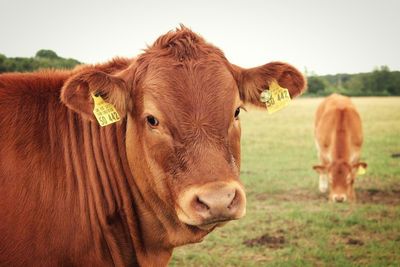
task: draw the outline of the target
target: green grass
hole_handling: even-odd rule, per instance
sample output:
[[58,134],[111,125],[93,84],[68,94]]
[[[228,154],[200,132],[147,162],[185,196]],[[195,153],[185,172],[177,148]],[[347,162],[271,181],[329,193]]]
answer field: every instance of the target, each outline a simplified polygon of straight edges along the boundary
[[[263,110],[251,110],[241,115],[242,129],[242,163],[241,178],[245,185],[248,200],[247,215],[240,220],[231,222],[208,235],[202,243],[189,245],[175,249],[170,266],[400,266],[400,158],[390,157],[394,153],[400,153],[400,97],[383,98],[353,98],[362,118],[364,131],[364,144],[361,158],[368,163],[367,174],[357,178],[355,185],[359,202],[354,205],[328,203],[326,196],[318,193],[318,177],[310,167],[318,162],[313,137],[313,123],[314,113],[321,98],[309,99],[305,98],[297,99],[287,108],[273,115],[269,115]],[[265,235],[283,240],[283,243],[266,242],[256,243]],[[250,246],[245,244],[252,241],[255,245]]]

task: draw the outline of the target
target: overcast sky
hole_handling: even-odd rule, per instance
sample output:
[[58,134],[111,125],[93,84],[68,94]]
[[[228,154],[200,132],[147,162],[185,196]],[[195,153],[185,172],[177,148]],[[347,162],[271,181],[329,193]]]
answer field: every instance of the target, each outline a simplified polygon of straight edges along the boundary
[[353,73],[370,71],[377,66],[386,65],[393,70],[400,70],[400,0],[277,0],[273,1],[261,0],[219,0],[166,0],[162,1],[146,0],[91,0],[0,0],[0,53],[10,57],[20,56],[31,57],[40,49],[52,49],[60,56],[75,58],[86,63],[103,62],[115,56],[133,57],[160,35],[175,28],[182,23],[201,35],[207,40],[222,49],[231,62],[244,67],[252,67],[276,60],[288,62],[301,69],[318,74]]

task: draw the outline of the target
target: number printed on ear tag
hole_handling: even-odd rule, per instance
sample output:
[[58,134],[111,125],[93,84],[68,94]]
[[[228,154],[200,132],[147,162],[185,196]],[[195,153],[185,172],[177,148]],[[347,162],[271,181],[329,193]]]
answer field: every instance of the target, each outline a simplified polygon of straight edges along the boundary
[[120,116],[115,108],[112,104],[105,101],[104,100],[101,96],[97,96],[92,93],[92,97],[94,102],[94,107],[93,112],[100,126],[105,126],[116,122],[120,120]]
[[269,89],[263,91],[260,96],[260,101],[266,104],[267,110],[269,114],[271,114],[289,105],[289,104],[291,100],[290,95],[288,89],[281,87],[276,81],[272,81],[270,84]]

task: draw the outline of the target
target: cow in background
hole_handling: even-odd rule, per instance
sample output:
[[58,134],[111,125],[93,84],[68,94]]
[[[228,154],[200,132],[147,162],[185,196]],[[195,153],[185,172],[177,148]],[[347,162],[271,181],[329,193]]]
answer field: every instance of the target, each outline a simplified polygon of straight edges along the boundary
[[319,173],[319,191],[326,192],[329,186],[329,200],[336,202],[355,201],[356,199],[354,188],[355,179],[359,168],[366,168],[367,164],[360,161],[360,156],[363,139],[361,120],[360,116],[355,107],[349,98],[338,94],[332,94],[321,102],[316,112],[315,121],[315,141],[320,161],[320,165],[316,165],[312,167]]
[[[136,59],[116,59],[104,64],[83,66],[71,71],[45,71],[34,73],[0,74],[0,266],[167,266],[174,247],[199,241],[216,227],[244,216],[246,203],[245,191],[239,179],[240,167],[240,126],[239,113],[244,104],[251,104],[266,108],[260,101],[260,93],[275,81],[287,89],[293,98],[305,89],[305,80],[298,70],[286,63],[274,62],[258,67],[247,69],[229,63],[221,50],[210,44],[189,29],[183,26],[160,37]],[[93,114],[95,100],[99,97],[113,106],[119,115],[120,121],[101,128]]]

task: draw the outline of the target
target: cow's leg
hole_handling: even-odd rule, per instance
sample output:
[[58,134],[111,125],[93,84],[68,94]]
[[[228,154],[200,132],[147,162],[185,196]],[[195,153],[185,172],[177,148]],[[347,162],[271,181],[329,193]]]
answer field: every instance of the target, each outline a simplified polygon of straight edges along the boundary
[[[326,193],[328,189],[329,184],[328,181],[328,176],[326,172],[320,172],[319,175],[319,191],[322,193]],[[316,140],[315,144],[318,152],[318,156],[322,165],[324,166],[328,166],[329,161],[327,157],[324,156],[324,153],[322,153],[321,149],[318,142]]]
[[[320,173],[319,182],[319,189],[321,193],[326,193],[328,190],[329,185],[329,181],[328,172],[326,171]],[[320,160],[323,166],[329,166],[329,158],[325,156],[321,155],[323,154],[321,152],[320,159]]]
[[320,174],[319,179],[319,189],[321,193],[326,193],[328,189],[328,178],[326,174],[324,173],[322,174]]

